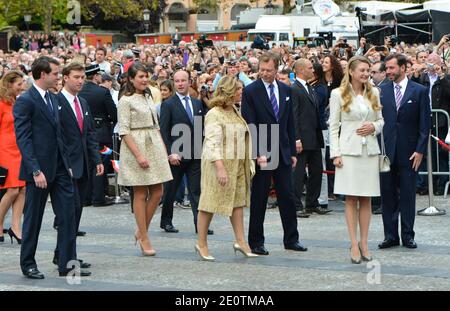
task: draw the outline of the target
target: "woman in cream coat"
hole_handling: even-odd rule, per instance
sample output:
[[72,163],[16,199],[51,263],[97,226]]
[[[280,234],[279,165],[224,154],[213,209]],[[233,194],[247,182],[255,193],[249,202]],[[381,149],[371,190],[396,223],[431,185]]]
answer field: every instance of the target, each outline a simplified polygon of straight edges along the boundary
[[230,217],[236,240],[233,246],[234,252],[238,251],[247,257],[258,257],[251,250],[244,237],[244,216],[243,207],[250,205],[250,192],[251,180],[255,171],[254,163],[251,157],[252,148],[249,128],[235,107],[235,104],[241,100],[242,86],[234,76],[225,76],[219,82],[213,98],[210,102],[210,109],[205,118],[205,137],[201,162],[201,192],[198,210],[198,244],[194,246],[202,260],[211,261],[215,260],[209,253],[207,242],[207,230],[214,214],[219,214]]
[[[351,262],[358,264],[363,260],[367,261],[371,260],[367,244],[371,213],[371,197],[380,195],[379,160],[380,150],[376,135],[381,133],[384,123],[381,111],[380,97],[378,89],[372,86],[369,81],[370,62],[363,56],[355,56],[349,60],[346,72],[340,87],[332,91],[330,101],[330,155],[336,167],[334,193],[346,195],[345,210],[346,220],[351,243]],[[360,228],[360,244],[357,240],[357,230],[358,220]]]

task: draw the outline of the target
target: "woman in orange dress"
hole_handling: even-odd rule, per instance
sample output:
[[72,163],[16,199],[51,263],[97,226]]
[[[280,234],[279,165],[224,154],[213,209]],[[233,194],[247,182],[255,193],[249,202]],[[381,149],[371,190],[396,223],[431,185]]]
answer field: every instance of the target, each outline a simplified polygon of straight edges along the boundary
[[21,159],[21,155],[16,142],[16,137],[14,128],[13,105],[17,97],[22,92],[23,76],[20,72],[12,71],[6,74],[0,81],[0,166],[8,170],[5,184],[0,186],[0,189],[6,189],[6,192],[1,199],[0,204],[0,242],[4,241],[3,233],[5,233],[3,226],[5,216],[12,205],[12,217],[11,226],[7,232],[9,235],[13,244],[13,237],[21,245],[21,221],[25,199],[25,182],[19,179],[19,174]]

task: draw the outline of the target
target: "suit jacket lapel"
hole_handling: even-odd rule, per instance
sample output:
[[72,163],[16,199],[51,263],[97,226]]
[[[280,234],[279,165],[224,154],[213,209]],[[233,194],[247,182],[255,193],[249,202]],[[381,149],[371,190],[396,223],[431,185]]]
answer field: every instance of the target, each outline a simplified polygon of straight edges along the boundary
[[[31,94],[35,99],[37,102],[37,104],[45,116],[49,119],[50,122],[54,127],[56,124],[55,116],[54,118],[50,113],[46,103],[42,97],[41,96],[38,90],[33,86],[32,86],[31,90]],[[55,101],[52,101],[52,105],[53,103]],[[58,109],[56,108],[55,108],[56,110]]]
[[265,108],[269,111],[275,120],[276,120],[276,117],[269,97],[264,83],[263,83],[262,79],[259,79],[259,85],[262,98],[266,100],[263,100]]
[[78,97],[82,111],[83,119],[83,134],[85,134],[88,126],[88,120],[89,116],[88,114],[87,103],[82,100],[85,100],[79,97]]
[[[284,113],[287,109],[287,105],[286,94],[284,90],[278,81],[276,81],[277,85],[278,85],[279,99],[278,106],[279,104],[279,117],[281,121],[281,119]],[[273,108],[272,109],[273,111]]]
[[402,98],[400,108],[399,106],[399,111],[400,111],[410,97],[413,92],[413,88],[414,88],[413,84],[408,80],[407,86],[404,94]]
[[[67,111],[67,112],[71,117],[76,126],[79,130],[80,131],[77,119],[76,118],[75,114],[74,114],[70,104],[65,96],[61,93],[58,94],[58,95],[61,102],[62,109],[68,110]],[[84,123],[84,121],[82,122]],[[82,125],[84,126],[84,124]],[[81,132],[80,133],[81,135]]]
[[[316,107],[316,104],[315,99],[313,94],[308,92],[307,87],[306,89],[304,85],[297,80],[294,82],[306,93],[307,97],[313,106]],[[310,89],[311,93],[313,91],[311,87]]]
[[388,90],[388,94],[385,95],[390,95],[386,98],[388,98],[392,107],[397,114],[397,111],[395,99],[395,95],[394,88],[392,80],[391,82],[387,83]]

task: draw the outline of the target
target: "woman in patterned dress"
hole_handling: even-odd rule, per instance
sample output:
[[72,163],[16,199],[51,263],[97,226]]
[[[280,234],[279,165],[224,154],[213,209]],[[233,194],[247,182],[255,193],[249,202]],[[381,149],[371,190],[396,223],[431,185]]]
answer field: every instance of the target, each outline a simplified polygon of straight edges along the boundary
[[225,76],[219,82],[213,98],[210,102],[211,109],[205,117],[205,137],[201,162],[201,192],[199,204],[198,225],[198,244],[194,246],[202,260],[213,261],[214,257],[209,254],[207,243],[207,230],[214,214],[219,214],[230,217],[236,241],[233,246],[234,252],[238,251],[247,257],[258,257],[251,250],[244,237],[244,207],[250,205],[250,193],[251,179],[255,171],[254,163],[251,156],[252,149],[249,129],[245,121],[236,109],[235,104],[240,102],[243,88],[234,76]]
[[155,211],[161,199],[163,192],[162,183],[172,179],[167,153],[159,131],[158,119],[156,113],[148,86],[149,75],[145,67],[139,63],[131,65],[128,71],[127,81],[119,101],[118,111],[119,134],[123,140],[120,149],[120,166],[118,180],[119,184],[133,187],[134,197],[133,204],[137,227],[134,240],[139,243],[144,256],[154,256],[155,252],[148,237],[148,229]]

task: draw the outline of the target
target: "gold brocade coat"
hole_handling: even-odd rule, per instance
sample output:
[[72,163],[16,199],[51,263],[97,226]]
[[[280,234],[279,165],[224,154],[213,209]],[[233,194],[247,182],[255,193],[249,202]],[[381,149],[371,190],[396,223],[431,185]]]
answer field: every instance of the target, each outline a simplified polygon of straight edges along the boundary
[[[233,208],[237,207],[250,206],[250,198],[251,180],[255,173],[255,164],[251,157],[252,147],[250,133],[248,125],[237,110],[227,111],[220,107],[214,107],[207,114],[205,118],[205,137],[202,154],[201,165],[201,194],[199,204],[199,210],[205,211],[211,213],[217,213],[226,216],[232,216]],[[223,187],[218,183],[214,161],[222,160],[226,169],[230,181]]]

